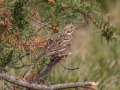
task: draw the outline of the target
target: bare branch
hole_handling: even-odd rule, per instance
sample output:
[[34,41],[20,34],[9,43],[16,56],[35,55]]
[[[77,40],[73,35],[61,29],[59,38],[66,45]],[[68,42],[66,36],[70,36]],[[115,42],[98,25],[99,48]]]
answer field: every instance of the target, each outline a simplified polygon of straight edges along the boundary
[[24,64],[18,67],[14,66],[11,66],[15,69],[20,69],[26,67],[31,66],[31,64],[26,65]]
[[25,80],[32,70],[33,68],[32,64],[29,69],[24,75],[24,80]]
[[28,17],[36,23],[42,25],[38,30],[34,32],[34,35],[36,35],[42,28],[47,27],[49,28],[51,26],[50,24],[49,26],[50,22],[44,23],[41,22],[36,20],[30,16]]
[[50,61],[48,65],[44,71],[36,78],[38,79],[36,79],[32,82],[31,83],[37,82],[50,72],[53,67],[54,66],[64,58],[71,54],[71,51],[70,53],[66,53],[57,55],[55,56],[51,56]]
[[26,56],[30,55],[32,53],[28,52],[24,54],[25,55],[19,56],[19,58],[21,61],[23,57],[24,58]]
[[97,86],[100,84],[97,82],[76,82],[74,83],[59,84],[53,85],[50,86],[55,88],[53,89],[59,89],[57,90],[61,89],[65,89],[72,88],[80,87],[93,90],[97,90]]
[[7,74],[1,73],[0,74],[0,78],[2,78],[4,80],[14,84],[20,86],[27,88],[35,89],[44,90],[50,90],[48,86],[42,84],[40,85],[35,84],[31,84],[19,79],[17,79]]
[[79,82],[73,83],[59,84],[48,86],[47,86],[43,84],[37,85],[39,84],[33,84],[35,83],[31,84],[29,83],[19,79],[17,79],[7,74],[1,73],[0,74],[0,78],[4,79],[4,80],[14,84],[20,86],[27,88],[39,90],[54,90],[58,89],[56,90],[60,89],[64,89],[73,88],[80,87],[93,90],[96,90],[98,85],[100,84],[96,82]]
[[64,66],[62,62],[59,63],[66,69],[69,70],[74,70],[79,69],[79,67],[73,68],[68,68]]
[[37,82],[49,73],[53,67],[54,66],[60,61],[58,60],[53,60],[55,61],[50,61],[47,67],[37,78],[38,79],[36,79],[31,83]]
[[30,16],[29,17],[30,19],[37,23],[42,25],[43,26],[50,27],[49,22],[47,23],[43,23],[34,19]]
[[89,24],[85,15],[84,14],[84,18],[87,24]]

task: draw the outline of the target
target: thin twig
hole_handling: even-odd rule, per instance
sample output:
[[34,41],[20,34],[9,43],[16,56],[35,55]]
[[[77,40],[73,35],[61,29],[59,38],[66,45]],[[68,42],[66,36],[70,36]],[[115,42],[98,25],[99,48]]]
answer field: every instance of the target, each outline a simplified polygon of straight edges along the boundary
[[34,32],[34,36],[35,35],[43,28],[46,27],[50,28],[51,25],[50,24],[49,26],[50,22],[44,23],[41,22],[36,20],[30,16],[29,17],[29,18],[38,24],[42,25],[41,26],[38,30]]
[[18,62],[20,59],[21,60],[26,56],[30,55],[30,53],[29,52],[25,53],[25,54],[21,56],[21,52],[19,56],[18,55],[19,59],[19,60],[14,60],[13,64],[14,62],[14,64]]
[[36,8],[32,14],[30,15],[33,16],[35,15],[38,8],[37,6]]
[[87,24],[89,25],[89,24],[85,15],[84,14],[84,18]]
[[12,66],[14,69],[18,69],[26,67],[31,66],[31,64],[25,65],[24,63],[23,65],[18,67]]
[[35,33],[34,31],[34,35],[36,35],[43,27],[44,29],[44,25],[45,26],[50,23],[46,23],[46,24],[41,26]]
[[[19,69],[24,67],[31,66],[31,64],[28,64],[28,65],[23,62],[21,58],[19,61],[21,61],[22,65],[17,67],[13,65],[10,66],[14,68],[16,69]],[[16,63],[17,63],[17,62],[16,61]]]
[[27,53],[21,56],[19,56],[19,58],[21,61],[23,57],[24,58],[26,56],[27,56],[31,54],[28,52]]
[[43,23],[34,19],[30,16],[29,17],[30,19],[37,23],[42,25],[43,26],[50,27],[49,23],[51,22]]
[[73,68],[69,68],[65,67],[61,61],[60,60],[60,64],[66,69],[68,70],[72,70],[81,69],[79,67]]
[[5,84],[5,80],[2,79],[2,90],[5,90],[5,86],[4,88]]
[[[30,74],[33,69],[33,67],[34,67],[30,58],[28,56],[29,61],[31,64],[30,68],[25,72],[23,76],[23,80],[27,81],[26,80],[26,79]],[[29,88],[25,88],[25,90],[29,90]]]
[[24,73],[23,77],[25,78],[23,78],[25,81],[26,78],[31,72],[34,66],[33,65],[31,58],[28,56],[27,57],[28,59],[30,64],[31,64],[28,70]]

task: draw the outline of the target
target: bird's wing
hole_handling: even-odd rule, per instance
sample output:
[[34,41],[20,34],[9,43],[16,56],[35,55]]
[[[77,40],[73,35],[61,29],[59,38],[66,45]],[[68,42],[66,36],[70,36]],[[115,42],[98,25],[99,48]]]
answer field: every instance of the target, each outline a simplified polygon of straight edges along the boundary
[[54,53],[55,52],[59,52],[63,51],[68,47],[69,47],[72,42],[70,41],[72,41],[72,37],[71,36],[61,35],[61,36],[54,38],[50,43],[45,50],[45,52],[49,52],[47,53],[51,52]]

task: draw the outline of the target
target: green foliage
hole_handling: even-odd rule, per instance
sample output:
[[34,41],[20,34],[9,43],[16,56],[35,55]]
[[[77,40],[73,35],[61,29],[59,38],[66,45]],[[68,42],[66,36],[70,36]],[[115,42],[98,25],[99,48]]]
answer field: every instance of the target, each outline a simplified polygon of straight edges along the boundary
[[[0,55],[0,71],[6,71],[5,68],[7,65],[8,67],[11,62],[12,64],[12,60],[13,50],[11,50],[6,48],[5,47],[6,51],[2,51]],[[5,52],[4,54],[2,53]],[[1,55],[2,54],[4,55]]]
[[53,4],[49,2],[47,2],[45,0],[41,1],[36,1],[36,4],[37,2],[41,13],[40,14],[42,21],[51,22],[52,24],[55,23],[59,25],[61,29],[62,26],[62,29],[64,25],[71,22],[74,23],[75,23],[81,20],[82,18],[83,20],[83,17],[81,13],[77,13],[79,12],[77,11],[73,8],[82,9],[83,9],[87,12],[89,12],[90,8],[89,9],[90,5],[91,4],[84,2],[79,1],[81,0],[71,0],[73,1],[69,0],[65,1],[57,0],[57,2]]
[[32,27],[30,25],[29,12],[30,12],[29,7],[25,4],[27,4],[27,0],[18,0],[13,4],[12,8],[13,14],[13,22],[14,28],[13,29],[13,33],[18,30],[20,32],[22,40],[23,39],[30,38],[30,36],[31,36],[33,32],[32,31]]
[[[38,1],[39,4],[37,5],[40,5],[40,11],[42,7],[42,15],[40,13],[40,17],[41,15],[42,17],[42,21],[51,22],[53,24],[58,24],[61,30],[61,27],[62,29],[64,25],[69,22],[69,23],[71,22],[76,24],[77,23],[87,17],[87,18],[91,19],[91,23],[93,23],[92,27],[95,29],[99,30],[100,33],[101,31],[101,36],[106,38],[107,41],[112,40],[114,37],[115,39],[115,33],[117,30],[117,28],[113,26],[110,26],[110,20],[106,21],[101,17],[99,11],[98,13],[99,9],[99,4],[94,0],[87,2],[86,2],[79,0],[71,0],[73,1],[69,0],[65,1],[57,0],[57,2],[53,4],[53,3],[48,2],[44,1]],[[96,27],[98,28],[95,28]]]
[[101,19],[97,19],[97,21],[96,21],[92,24],[91,25],[92,28],[96,30],[97,28],[100,32],[101,29],[101,37],[104,37],[109,43],[109,39],[110,40],[117,38],[115,36],[118,34],[114,34],[117,32],[117,28],[113,26],[110,26],[110,22],[109,21],[105,21],[102,17]]
[[[0,71],[4,70],[5,71],[7,70],[5,69],[7,66],[7,69],[15,65],[14,62],[15,61],[19,60],[20,59],[19,57],[21,53],[25,53],[19,49],[21,48],[18,48],[19,41],[26,39],[31,38],[31,37],[33,34],[33,29],[31,28],[34,28],[30,26],[30,19],[28,17],[29,13],[29,9],[27,5],[26,7],[26,1],[28,0],[18,0],[14,3],[10,3],[12,2],[8,0],[7,2],[6,0],[5,8],[6,8],[12,12],[14,13],[10,14],[12,13],[8,13],[8,16],[11,16],[12,18],[12,22],[8,21],[9,22],[6,26],[8,25],[8,27],[9,27],[9,23],[12,23],[10,30],[9,28],[6,28],[6,32],[7,34],[4,39],[0,41],[1,52],[0,55]],[[4,16],[3,22],[6,23],[4,20],[8,20],[6,18],[7,14],[6,16]],[[5,33],[5,29],[2,33]],[[14,34],[19,33],[16,35]],[[2,36],[0,37],[1,39],[2,37]],[[11,42],[13,43],[8,43]],[[16,40],[18,41],[15,41]]]
[[13,68],[15,65],[15,61],[18,61],[20,53],[21,52],[17,50],[19,49],[15,49],[5,42],[2,41],[0,44],[0,49],[1,47],[0,52],[0,71],[5,71],[6,72],[10,70],[12,66]]
[[[8,46],[6,46],[6,44],[3,44],[4,43],[0,44],[0,47],[3,47],[1,48],[1,53],[0,53],[0,71],[6,71],[10,69],[9,67],[11,67],[11,66],[15,65],[12,63],[17,59],[15,59],[16,56],[15,56],[17,52],[16,51],[15,52],[14,49]],[[3,45],[2,44],[3,44]],[[17,57],[18,58],[18,57]]]
[[25,8],[24,5],[24,1],[26,0],[20,0],[16,1],[14,5],[15,5],[14,8],[13,12],[14,10],[13,15],[14,21],[13,22],[18,28],[21,32],[22,29],[23,31],[25,27],[28,27],[29,22],[28,22],[27,18],[28,20],[28,12]]

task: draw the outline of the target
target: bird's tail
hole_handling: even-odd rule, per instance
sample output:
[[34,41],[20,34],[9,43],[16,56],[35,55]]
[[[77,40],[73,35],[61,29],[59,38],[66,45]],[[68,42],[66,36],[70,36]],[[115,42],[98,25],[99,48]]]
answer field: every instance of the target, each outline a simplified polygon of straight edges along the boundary
[[35,60],[35,61],[39,61],[40,60],[47,55],[44,53],[40,54]]

